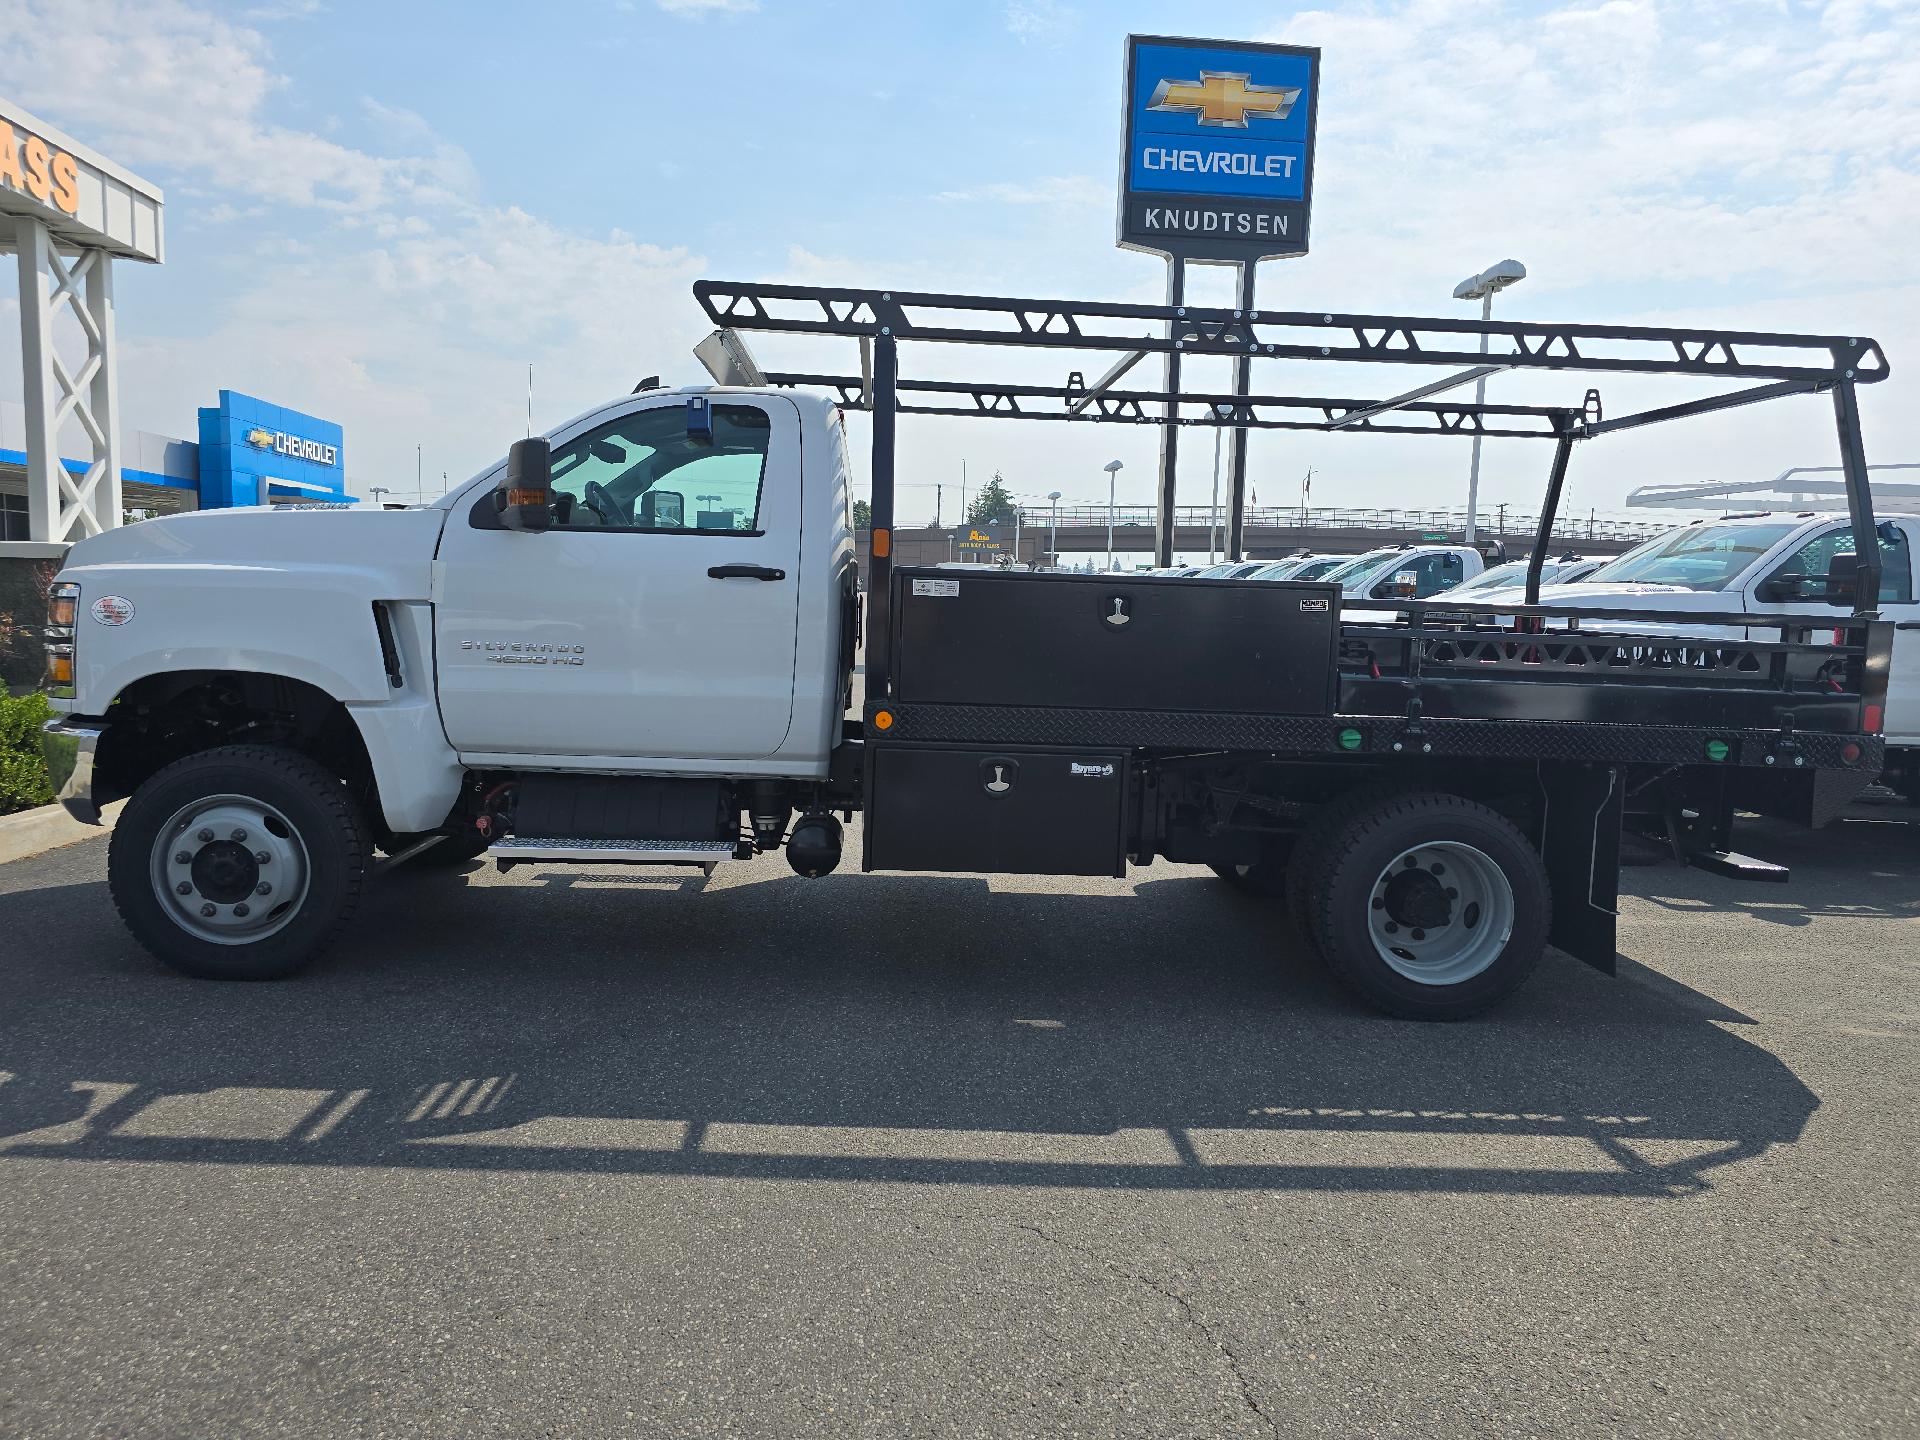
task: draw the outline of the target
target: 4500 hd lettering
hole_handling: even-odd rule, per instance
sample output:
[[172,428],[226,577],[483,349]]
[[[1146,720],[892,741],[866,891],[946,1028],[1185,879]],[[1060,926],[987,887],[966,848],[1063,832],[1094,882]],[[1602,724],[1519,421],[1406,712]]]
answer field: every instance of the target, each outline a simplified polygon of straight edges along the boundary
[[[206,512],[144,522],[76,544],[54,588],[48,654],[62,714],[45,736],[66,802],[79,816],[130,796],[111,839],[110,888],[128,926],[159,958],[197,976],[261,978],[298,970],[345,927],[375,857],[713,866],[783,847],[802,876],[839,864],[843,821],[861,812],[863,869],[1118,875],[1160,859],[1209,864],[1227,885],[1288,901],[1328,964],[1370,1003],[1408,1017],[1458,1018],[1510,994],[1549,944],[1610,971],[1620,833],[1627,824],[1661,836],[1681,858],[1740,874],[1785,876],[1728,848],[1736,806],[1820,825],[1879,771],[1891,627],[1876,615],[1877,548],[1835,557],[1820,614],[1700,617],[1664,631],[1661,616],[1538,605],[1539,569],[1574,446],[1613,431],[1793,395],[1830,395],[1855,535],[1874,534],[1855,390],[1887,374],[1879,347],[1865,338],[1215,310],[701,282],[695,295],[722,331],[768,330],[858,341],[860,365],[684,391],[644,389],[575,418],[424,509]],[[896,426],[910,414],[1540,438],[1553,453],[1527,602],[1478,613],[1458,602],[1355,601],[1321,585],[896,569],[891,564]],[[901,347],[921,343],[1304,358],[1339,376],[1369,362],[1678,375],[1737,383],[1706,399],[1609,418],[1592,390],[1566,408],[1277,394],[1228,397],[902,378]],[[873,411],[873,531],[861,595],[842,410]],[[864,659],[864,708],[853,714],[855,670]]]

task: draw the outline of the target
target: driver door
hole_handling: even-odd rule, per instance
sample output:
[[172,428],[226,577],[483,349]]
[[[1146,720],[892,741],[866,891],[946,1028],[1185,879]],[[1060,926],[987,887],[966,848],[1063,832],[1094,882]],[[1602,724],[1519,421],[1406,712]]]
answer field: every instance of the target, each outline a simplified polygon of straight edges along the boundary
[[554,526],[543,534],[498,529],[489,485],[450,515],[439,553],[436,619],[440,699],[446,734],[464,759],[574,760],[580,768],[703,769],[703,763],[756,759],[778,751],[790,728],[794,692],[802,477],[798,408],[779,396],[713,396],[711,436],[689,432],[686,396],[657,396],[610,406],[552,437]]

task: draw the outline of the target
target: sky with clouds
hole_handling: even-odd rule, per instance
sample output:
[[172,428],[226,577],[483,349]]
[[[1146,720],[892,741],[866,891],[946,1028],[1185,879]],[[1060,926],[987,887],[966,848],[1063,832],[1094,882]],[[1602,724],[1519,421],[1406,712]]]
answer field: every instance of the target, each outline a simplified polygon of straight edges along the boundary
[[[833,0],[615,0],[378,4],[333,0],[13,0],[0,8],[0,92],[167,190],[168,264],[118,274],[124,424],[183,436],[222,386],[342,421],[353,487],[412,492],[418,448],[430,495],[482,468],[525,429],[527,365],[535,367],[534,423],[545,429],[657,372],[673,383],[704,379],[690,351],[705,328],[688,288],[700,276],[1149,301],[1161,297],[1162,263],[1112,244],[1122,42],[1128,31],[1278,40],[1324,47],[1311,256],[1262,267],[1261,300],[1276,307],[1462,314],[1455,282],[1510,254],[1531,272],[1497,307],[1511,317],[1871,334],[1885,344],[1895,378],[1862,394],[1870,459],[1920,462],[1920,274],[1920,0],[1573,0],[1388,0],[1321,6],[955,0],[896,5]],[[910,419],[902,428],[903,519],[930,518],[938,480],[951,518],[960,476],[1002,471],[1016,493],[1105,499],[1104,462],[1123,459],[1122,495],[1149,496],[1156,444],[1150,429]],[[1615,511],[1631,487],[1656,480],[1763,479],[1790,465],[1833,463],[1830,408],[1817,397],[1605,439],[1583,448],[1572,473],[1573,506]],[[1315,504],[1452,505],[1463,499],[1467,442],[1254,432],[1249,472],[1263,502],[1292,500],[1311,466]],[[1097,372],[1105,357],[908,350],[914,372],[1060,382],[1069,363]],[[1548,457],[1528,441],[1493,441],[1484,458],[1487,503],[1534,504]],[[1576,403],[1588,377],[1496,379],[1493,399]],[[754,339],[773,365],[850,369],[853,352]],[[1206,501],[1213,453],[1203,437],[1183,454],[1182,502]],[[1334,393],[1338,382],[1278,365],[1261,369],[1261,388]],[[1687,393],[1683,385],[1607,382],[1608,408]],[[1228,302],[1229,273],[1207,269],[1190,282],[1197,303]],[[1188,364],[1190,385],[1225,386],[1220,362]],[[19,357],[6,346],[0,381],[17,395]]]

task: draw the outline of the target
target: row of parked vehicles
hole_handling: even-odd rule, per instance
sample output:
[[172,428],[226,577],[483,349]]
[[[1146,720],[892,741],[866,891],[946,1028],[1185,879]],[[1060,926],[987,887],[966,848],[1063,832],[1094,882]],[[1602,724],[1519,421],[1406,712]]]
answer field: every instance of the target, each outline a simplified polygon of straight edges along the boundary
[[[1582,613],[1601,610],[1657,611],[1683,623],[1685,632],[1703,640],[1755,639],[1749,627],[1715,623],[1718,615],[1817,615],[1826,609],[1852,609],[1856,545],[1846,516],[1811,511],[1789,514],[1762,511],[1681,525],[1612,559],[1565,553],[1542,562],[1542,604],[1577,606]],[[1282,560],[1181,567],[1155,572],[1169,578],[1312,580],[1339,585],[1348,599],[1427,599],[1443,593],[1472,605],[1449,619],[1511,623],[1498,607],[1524,607],[1527,558],[1488,564],[1479,550],[1466,546],[1405,544],[1351,556],[1308,554]],[[1879,613],[1893,630],[1884,722],[1888,753],[1884,782],[1920,803],[1920,603],[1916,603],[1911,555],[1920,545],[1920,515],[1890,515],[1875,526],[1880,563]],[[1618,631],[1652,628],[1653,621],[1620,621],[1608,628]],[[1567,628],[1549,617],[1543,629]],[[1673,625],[1661,622],[1661,634],[1674,634]]]
[[[1204,566],[1178,566],[1151,572],[1167,578],[1184,578],[1316,581],[1339,584],[1346,595],[1362,598],[1427,598],[1448,591],[1478,591],[1525,583],[1527,560],[1496,561],[1490,567],[1483,553],[1471,546],[1401,544],[1355,555],[1310,553],[1275,561],[1243,561]],[[1542,584],[1564,584],[1585,578],[1607,563],[1605,558],[1566,553],[1544,562]]]

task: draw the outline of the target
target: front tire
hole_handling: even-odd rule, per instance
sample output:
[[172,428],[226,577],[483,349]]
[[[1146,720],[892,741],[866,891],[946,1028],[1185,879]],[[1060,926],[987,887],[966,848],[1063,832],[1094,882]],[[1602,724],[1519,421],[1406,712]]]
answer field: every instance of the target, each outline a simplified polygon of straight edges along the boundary
[[186,974],[209,979],[277,979],[293,974],[316,958],[347,924],[357,904],[368,863],[369,842],[359,809],[338,778],[304,755],[272,746],[222,746],[175,762],[148,779],[130,799],[112,833],[109,854],[109,890],[128,929],[157,959]]
[[1504,999],[1527,979],[1544,951],[1551,910],[1550,885],[1542,860],[1521,832],[1497,812],[1460,796],[1434,792],[1396,795],[1350,815],[1315,873],[1307,914],[1319,949],[1335,975],[1373,1006],[1406,1019],[1456,1020],[1480,1013]]

